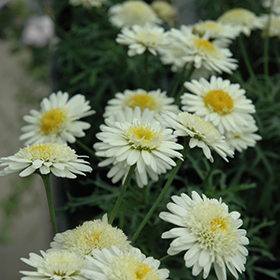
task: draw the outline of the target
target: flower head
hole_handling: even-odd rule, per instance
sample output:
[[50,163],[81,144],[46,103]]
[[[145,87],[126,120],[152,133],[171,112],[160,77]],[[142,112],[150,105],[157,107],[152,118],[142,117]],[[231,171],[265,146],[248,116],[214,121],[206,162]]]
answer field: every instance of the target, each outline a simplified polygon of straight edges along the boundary
[[261,18],[263,23],[263,27],[259,29],[263,30],[263,34],[264,36],[275,37],[280,38],[280,15],[276,15],[272,14],[270,15],[263,15],[259,18]]
[[109,10],[109,19],[111,23],[115,26],[119,28],[126,27],[130,27],[134,25],[145,25],[146,23],[155,24],[160,24],[161,21],[152,8],[148,4],[143,1],[133,0],[125,1],[123,3],[112,6]]
[[280,0],[262,0],[262,6],[271,10],[269,11],[273,14],[280,15]]
[[226,280],[226,266],[237,279],[239,274],[246,270],[244,266],[248,252],[245,247],[249,242],[244,229],[239,229],[242,224],[239,213],[235,211],[229,213],[227,205],[220,200],[207,198],[205,195],[199,196],[197,192],[193,191],[191,198],[187,195],[183,193],[179,196],[172,196],[173,203],[167,203],[167,207],[170,212],[161,212],[159,217],[163,220],[179,226],[163,233],[161,238],[176,238],[171,244],[167,252],[170,255],[174,255],[180,252],[187,250],[184,256],[185,264],[188,268],[193,266],[192,273],[196,277],[203,269],[203,278],[207,277],[213,263],[218,280]]
[[85,7],[86,8],[100,7],[106,2],[108,1],[106,0],[69,0],[69,2],[72,6],[76,6],[81,5]]
[[161,59],[163,64],[171,64],[174,66],[173,71],[185,67],[189,68],[192,64],[196,69],[204,68],[210,71],[214,71],[220,73],[225,72],[230,74],[237,68],[236,59],[232,58],[232,54],[229,49],[224,47],[225,43],[220,40],[210,41],[208,37],[208,33],[202,38],[193,33],[191,27],[185,26],[184,25],[179,29],[172,28],[167,34],[170,41],[170,44],[164,48],[160,49]]
[[133,56],[143,54],[147,50],[154,55],[157,55],[157,51],[162,47],[168,45],[169,41],[166,36],[167,36],[163,28],[155,25],[146,24],[142,26],[140,25],[134,25],[130,28],[125,26],[121,31],[116,40],[119,44],[123,44],[129,46],[128,56]]
[[256,125],[254,120],[250,120],[246,126],[241,127],[241,130],[237,132],[235,131],[229,131],[225,133],[225,139],[230,148],[234,150],[236,149],[239,152],[248,148],[249,147],[253,147],[256,145],[256,141],[258,141],[262,139],[263,138],[259,135],[255,133],[258,129]]
[[80,256],[85,256],[90,254],[92,250],[96,249],[99,250],[111,248],[113,246],[115,246],[122,250],[126,251],[129,250],[130,246],[126,236],[121,229],[114,227],[108,223],[107,215],[105,214],[101,220],[97,219],[92,221],[86,221],[81,225],[71,230],[68,230],[62,233],[57,233],[54,238],[54,241],[50,243],[52,248],[48,251],[55,251],[66,250],[74,253]]
[[83,95],[78,94],[69,99],[68,93],[59,92],[50,94],[49,98],[44,98],[40,104],[41,108],[41,111],[33,110],[30,111],[30,115],[24,116],[24,120],[29,124],[21,128],[24,133],[20,136],[20,140],[27,140],[24,145],[29,145],[33,143],[51,142],[66,143],[66,142],[73,143],[75,142],[75,137],[81,137],[85,136],[84,130],[90,128],[90,124],[79,120],[81,118],[94,114],[95,112],[89,109],[91,108]]
[[213,162],[213,157],[212,157],[210,148],[217,152],[226,162],[227,160],[227,156],[233,157],[233,152],[226,143],[224,139],[225,139],[215,127],[211,124],[206,122],[198,116],[190,114],[186,112],[182,112],[177,115],[170,112],[166,112],[168,113],[162,114],[163,119],[169,126],[175,130],[174,134],[178,136],[187,136],[191,138],[189,144],[190,148],[198,147],[202,148],[203,152],[207,159]]
[[122,178],[124,180],[131,166],[136,165],[136,177],[138,186],[142,187],[148,183],[147,174],[155,181],[158,180],[158,175],[164,173],[176,165],[172,158],[176,157],[182,159],[182,154],[175,150],[183,150],[182,146],[176,143],[176,136],[173,135],[171,129],[167,129],[154,119],[154,113],[146,108],[142,114],[139,106],[133,110],[126,106],[124,118],[120,113],[118,116],[120,121],[115,121],[109,118],[105,120],[106,124],[99,127],[102,131],[95,136],[102,142],[95,143],[96,155],[107,158],[98,165],[105,166],[114,164],[107,176],[115,183]]
[[34,16],[27,20],[22,33],[22,42],[26,45],[27,45],[39,48],[43,47],[55,39],[55,31],[54,24],[51,18],[47,15],[42,15],[44,16]]
[[213,39],[220,38],[225,38],[234,39],[239,35],[240,31],[240,29],[234,26],[226,24],[221,24],[220,22],[209,20],[205,20],[207,21],[201,21],[197,23],[193,26],[193,33],[197,34],[201,37],[202,37],[207,33],[209,34],[209,38]]
[[160,89],[151,91],[146,91],[142,89],[137,89],[135,90],[126,90],[122,93],[118,92],[115,96],[115,98],[109,100],[107,105],[105,109],[104,117],[108,117],[117,112],[124,115],[125,108],[130,107],[133,111],[138,105],[143,113],[144,109],[149,109],[150,111],[154,111],[156,118],[160,112],[170,111],[173,112],[178,112],[178,106],[172,103],[174,102],[174,98],[168,97],[165,91],[162,92]]
[[255,108],[251,100],[246,98],[244,89],[241,89],[239,84],[231,84],[229,80],[224,80],[219,77],[212,76],[209,83],[206,79],[202,78],[199,81],[193,80],[184,84],[186,88],[193,93],[186,93],[181,97],[182,109],[185,111],[192,112],[201,117],[206,121],[211,123],[223,134],[227,131],[240,131],[240,127],[245,126],[252,118],[251,114],[255,112]]
[[87,162],[79,157],[83,156],[78,156],[75,151],[65,144],[53,143],[43,143],[39,144],[35,144],[31,145],[19,150],[16,154],[12,156],[4,157],[0,158],[0,166],[6,166],[3,170],[0,171],[0,176],[3,176],[21,171],[18,176],[24,177],[28,176],[35,172],[39,172],[43,175],[51,173],[58,177],[76,178],[75,174],[84,175],[84,172],[91,172],[92,169]]
[[246,36],[250,36],[252,30],[262,27],[262,23],[260,19],[252,12],[246,9],[240,8],[236,8],[227,11],[219,17],[217,21],[221,23],[222,24],[227,24],[235,26],[239,28],[240,28],[241,32],[245,34]]
[[95,250],[92,251],[92,257],[86,256],[86,269],[82,270],[83,275],[89,279],[101,279],[105,280],[116,279],[142,280],[146,279],[159,280],[166,280],[170,272],[166,269],[159,269],[160,261],[156,260],[152,257],[146,257],[139,249],[131,247],[131,250],[127,252],[119,250],[117,247],[113,246],[111,249]]
[[81,269],[85,269],[85,260],[79,256],[74,253],[63,250],[55,252],[45,252],[41,251],[42,257],[36,254],[32,253],[29,254],[29,259],[21,258],[23,262],[37,269],[37,271],[21,271],[19,272],[26,276],[20,279],[28,280],[44,279],[67,280],[88,280],[81,273]]
[[153,1],[151,4],[152,9],[155,11],[159,18],[166,22],[171,26],[173,26],[178,17],[178,13],[174,6],[167,2],[167,1],[155,0],[157,1]]

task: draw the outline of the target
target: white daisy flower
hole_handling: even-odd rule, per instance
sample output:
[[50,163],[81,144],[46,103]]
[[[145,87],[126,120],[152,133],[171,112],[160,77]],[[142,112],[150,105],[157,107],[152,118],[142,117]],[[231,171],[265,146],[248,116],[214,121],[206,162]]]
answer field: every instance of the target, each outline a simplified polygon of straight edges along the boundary
[[131,247],[131,250],[127,252],[118,249],[117,247],[113,246],[111,249],[95,250],[92,251],[92,257],[86,256],[86,269],[83,269],[82,272],[84,276],[91,280],[108,280],[117,279],[138,280],[142,279],[157,280],[165,280],[169,275],[169,271],[166,269],[159,269],[160,261],[155,259],[152,257],[147,257],[137,248]]
[[116,40],[118,44],[128,45],[129,49],[128,52],[128,56],[133,56],[143,54],[147,50],[154,55],[157,55],[158,50],[163,47],[169,44],[169,40],[167,39],[167,35],[165,32],[164,28],[155,25],[147,24],[143,25],[145,26],[138,25],[134,25],[131,27],[126,27],[122,28],[121,32],[118,36]]
[[127,106],[134,110],[136,106],[140,107],[142,113],[146,109],[154,111],[156,118],[160,112],[170,111],[176,113],[179,111],[178,106],[174,104],[174,98],[169,97],[166,95],[166,91],[161,91],[159,88],[158,90],[146,91],[143,89],[137,89],[135,90],[125,90],[123,93],[119,92],[115,94],[115,98],[109,100],[108,104],[105,108],[105,112],[103,117],[107,117],[111,116],[117,112],[124,115],[124,111]]
[[83,95],[78,94],[69,99],[68,93],[59,91],[59,92],[50,94],[49,98],[44,98],[40,104],[41,110],[39,111],[32,109],[29,115],[24,116],[24,120],[29,124],[21,128],[24,133],[20,136],[20,140],[27,140],[24,145],[29,145],[35,143],[50,142],[65,143],[67,142],[74,143],[76,139],[75,137],[81,137],[85,136],[84,130],[90,128],[90,124],[79,120],[84,117],[91,115],[95,113],[91,108]]
[[127,106],[125,109],[125,115],[123,120],[121,114],[119,114],[120,121],[115,121],[109,118],[105,120],[106,124],[100,127],[102,132],[97,133],[96,137],[102,142],[95,143],[94,147],[98,156],[107,158],[98,165],[101,166],[114,165],[107,175],[114,183],[122,178],[124,180],[131,166],[136,165],[135,172],[138,186],[142,187],[148,183],[147,174],[156,182],[158,179],[158,175],[162,174],[176,165],[175,161],[172,158],[176,157],[182,160],[182,154],[175,150],[183,149],[182,145],[176,143],[177,139],[172,133],[172,129],[167,129],[154,119],[154,112],[147,109],[142,113],[138,106],[133,110]]
[[173,5],[166,1],[156,0],[157,1],[153,1],[151,4],[152,9],[155,11],[159,18],[166,22],[171,26],[173,26],[175,22],[178,18],[178,12],[174,6],[175,5]]
[[246,36],[250,36],[252,30],[262,27],[262,23],[260,19],[252,12],[246,9],[240,8],[236,8],[227,11],[219,17],[217,21],[221,23],[222,24],[228,24],[240,28],[241,32],[245,34]]
[[101,7],[105,2],[106,4],[107,0],[69,0],[69,2],[72,6],[76,6],[80,5],[84,6],[84,7],[89,9],[95,7]]
[[193,33],[197,34],[201,37],[202,37],[207,33],[209,33],[209,39],[224,38],[234,39],[239,35],[240,31],[238,27],[226,24],[222,24],[219,22],[211,20],[207,20],[205,21],[200,21],[193,26]]
[[187,250],[184,257],[186,267],[193,267],[192,274],[196,277],[202,270],[204,280],[208,276],[213,263],[218,280],[226,280],[226,266],[236,279],[238,278],[238,272],[241,273],[245,270],[246,257],[249,251],[243,246],[249,244],[249,240],[246,236],[246,230],[239,229],[242,224],[239,213],[235,211],[229,213],[228,206],[220,200],[214,199],[210,199],[203,195],[202,198],[193,190],[191,199],[188,195],[183,193],[179,196],[172,196],[173,203],[167,203],[167,207],[170,212],[161,212],[159,216],[163,220],[178,226],[162,234],[162,238],[176,238],[171,244],[167,252],[170,255],[175,255],[183,251]]
[[242,127],[241,128],[239,132],[233,131],[229,131],[225,133],[225,139],[230,148],[234,150],[235,148],[238,152],[242,152],[242,150],[246,150],[249,147],[253,147],[256,145],[256,141],[258,141],[262,139],[263,138],[259,135],[255,133],[258,129],[256,125],[254,120],[250,120],[247,125]]
[[225,72],[230,74],[238,67],[236,59],[232,58],[232,54],[228,48],[222,47],[226,44],[222,41],[217,40],[210,42],[207,37],[209,34],[205,34],[205,36],[201,38],[192,32],[192,27],[182,25],[180,29],[173,28],[167,32],[170,43],[169,45],[159,51],[161,55],[162,64],[171,64],[176,68],[183,68],[185,64],[188,67],[193,64],[195,68],[204,68],[210,71],[214,71],[220,73]]
[[224,160],[228,162],[227,156],[232,157],[234,153],[229,147],[225,141],[225,137],[221,135],[219,131],[211,124],[206,122],[198,116],[190,114],[186,112],[182,112],[177,115],[170,112],[166,112],[165,114],[162,114],[162,117],[169,126],[175,130],[174,134],[178,136],[186,136],[190,137],[189,144],[190,148],[198,147],[203,149],[204,156],[212,162],[214,161],[211,152],[210,148],[217,152]]
[[136,1],[130,0],[132,1],[124,1],[123,3],[114,5],[109,9],[109,20],[112,24],[118,28],[126,27],[130,27],[134,25],[145,25],[146,23],[155,24],[161,24],[162,22],[151,7],[151,6],[143,1]]
[[91,172],[92,170],[88,162],[80,158],[85,156],[78,156],[75,151],[65,144],[53,143],[42,143],[40,144],[34,144],[21,149],[14,155],[0,158],[0,166],[6,167],[0,171],[0,176],[6,175],[19,172],[19,177],[25,177],[30,175],[35,172],[38,172],[43,175],[51,173],[58,177],[68,178],[72,179],[78,177],[74,174],[85,175],[85,172]]
[[280,15],[276,15],[270,14],[272,15],[263,15],[259,18],[261,18],[263,22],[263,27],[260,29],[263,30],[263,34],[264,36],[275,37],[280,38]]
[[21,278],[23,280],[53,279],[58,280],[86,280],[88,279],[81,274],[81,269],[85,269],[85,260],[81,257],[73,253],[63,250],[62,251],[52,252],[47,252],[40,251],[43,257],[40,256],[34,253],[29,253],[29,259],[21,258],[23,262],[37,269],[37,271],[21,271],[19,272],[26,276]]
[[74,253],[80,256],[85,256],[90,254],[92,250],[96,249],[99,250],[111,248],[113,245],[124,251],[128,251],[130,248],[129,242],[127,241],[127,237],[120,228],[114,227],[110,224],[108,222],[107,214],[105,214],[102,219],[103,220],[98,219],[91,221],[86,221],[81,225],[71,230],[68,230],[62,233],[57,233],[54,237],[53,242],[50,243],[51,248],[47,251],[55,251],[66,250]]
[[185,111],[192,112],[201,117],[207,122],[211,123],[223,134],[227,131],[240,131],[240,127],[247,125],[248,121],[252,119],[251,114],[255,112],[255,108],[251,100],[246,98],[244,89],[241,89],[239,84],[231,84],[229,80],[224,80],[219,77],[211,76],[210,82],[203,78],[198,81],[193,79],[191,82],[185,82],[185,87],[193,93],[186,93],[181,96],[182,109]]
[[266,8],[270,9],[270,12],[277,15],[280,15],[280,0],[262,0],[262,4],[264,8]]

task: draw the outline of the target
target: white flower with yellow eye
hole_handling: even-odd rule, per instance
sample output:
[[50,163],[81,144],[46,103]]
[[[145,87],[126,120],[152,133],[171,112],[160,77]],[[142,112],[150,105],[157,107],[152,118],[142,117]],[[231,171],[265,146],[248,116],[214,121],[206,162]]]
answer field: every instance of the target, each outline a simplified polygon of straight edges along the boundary
[[19,176],[24,177],[28,176],[36,172],[38,172],[43,175],[51,173],[58,177],[69,178],[76,178],[76,174],[85,176],[85,172],[90,172],[93,170],[86,161],[80,158],[85,156],[78,156],[75,151],[65,144],[55,143],[43,143],[39,144],[34,144],[21,149],[14,155],[0,158],[0,166],[4,166],[4,169],[0,171],[0,176],[6,175],[19,172]]
[[148,174],[154,182],[158,180],[158,175],[163,174],[174,167],[176,164],[173,158],[178,158],[182,160],[182,155],[177,150],[183,149],[183,146],[177,143],[177,138],[173,134],[171,129],[167,129],[159,122],[154,119],[154,112],[147,109],[142,112],[138,106],[133,110],[126,106],[124,116],[120,114],[115,114],[114,119],[110,118],[105,119],[106,124],[100,126],[101,132],[97,133],[96,137],[101,141],[94,144],[97,156],[107,158],[98,164],[101,166],[114,165],[107,175],[114,183],[123,177],[123,181],[132,165],[136,164],[135,172],[138,186],[142,187],[148,183]]
[[50,94],[49,98],[44,98],[40,104],[41,110],[39,111],[32,109],[29,115],[24,116],[24,120],[29,124],[22,127],[23,134],[20,136],[20,140],[26,140],[25,145],[29,145],[35,143],[55,142],[60,143],[74,143],[77,137],[81,137],[85,136],[84,130],[89,129],[91,124],[78,120],[91,115],[95,113],[89,105],[89,101],[86,101],[84,96],[80,94],[75,95],[69,99],[69,94],[66,92],[62,93],[60,90],[59,92]]
[[92,251],[92,257],[86,256],[86,268],[82,270],[83,275],[90,280],[133,280],[166,280],[170,272],[166,269],[159,269],[160,261],[155,259],[152,257],[147,257],[137,248],[131,247],[131,251],[123,251],[118,249],[117,247],[113,246],[111,249],[95,250]]
[[213,263],[218,280],[227,280],[226,267],[238,280],[238,273],[245,271],[246,256],[248,255],[248,250],[243,246],[249,244],[249,240],[246,236],[246,230],[240,228],[243,220],[239,219],[240,215],[237,211],[229,212],[227,205],[220,200],[207,198],[204,194],[201,198],[197,192],[193,191],[191,197],[183,193],[179,196],[171,196],[172,202],[167,204],[167,207],[170,212],[160,212],[159,217],[165,221],[178,226],[162,234],[162,238],[173,238],[167,253],[170,255],[175,255],[186,250],[184,257],[186,267],[192,267],[192,275],[197,276],[202,270],[204,279],[208,277],[212,265]]
[[143,26],[147,23],[152,24],[161,24],[162,22],[151,7],[150,5],[143,1],[129,0],[119,4],[114,5],[108,10],[109,16],[109,21],[115,26],[119,28],[128,27],[135,25],[139,25]]
[[251,114],[255,112],[255,108],[251,100],[246,98],[244,89],[241,89],[239,84],[231,84],[229,80],[224,80],[219,77],[212,76],[209,82],[202,77],[199,81],[195,80],[191,80],[191,82],[187,82],[183,85],[192,93],[184,93],[181,98],[182,108],[184,111],[191,112],[201,117],[207,122],[211,123],[223,134],[227,131],[240,131],[241,126],[246,126],[247,124],[252,118]]

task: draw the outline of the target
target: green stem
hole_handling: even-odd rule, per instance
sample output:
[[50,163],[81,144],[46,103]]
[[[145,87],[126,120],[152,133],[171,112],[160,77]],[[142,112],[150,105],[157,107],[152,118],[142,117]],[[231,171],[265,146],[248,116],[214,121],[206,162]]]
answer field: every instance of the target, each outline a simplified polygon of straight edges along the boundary
[[260,88],[261,90],[261,86],[254,72],[249,59],[247,54],[245,46],[243,40],[243,36],[244,35],[240,34],[239,39],[239,44],[244,61],[251,78],[259,90]]
[[120,193],[114,207],[109,219],[109,224],[112,224],[115,218],[118,211],[123,198],[126,191],[129,185],[130,181],[135,169],[136,165],[135,163],[134,165],[130,167],[129,171],[125,180],[124,184],[122,185]]
[[[142,230],[154,212],[162,200],[171,184],[173,182],[174,178],[179,170],[183,162],[182,160],[178,159],[176,166],[175,166],[170,175],[161,192],[157,198],[153,205],[137,229],[133,236],[131,240],[131,243],[135,242],[135,241]],[[189,147],[186,145],[184,145],[183,156],[183,158],[184,160],[189,150]]]
[[270,39],[269,34],[269,30],[271,22],[271,16],[269,13],[268,20],[265,32],[264,47],[264,71],[266,87],[266,92],[268,91],[269,79],[269,43]]
[[57,232],[57,228],[55,214],[54,207],[53,203],[51,190],[50,183],[50,176],[51,175],[47,174],[46,175],[40,174],[43,180],[45,187],[47,198],[51,220],[54,236]]
[[83,149],[91,156],[94,158],[96,158],[100,160],[95,154],[93,150],[88,147],[80,141],[76,139],[76,143]]
[[149,54],[147,50],[146,50],[144,54],[144,69],[145,73],[144,71],[145,85],[145,90],[148,91],[149,87],[149,80],[148,65],[148,58]]
[[184,82],[183,81],[182,83],[181,81],[181,87],[177,95],[175,102],[175,104],[178,104],[179,103],[179,99],[184,91],[186,90],[184,86],[184,83],[185,81],[189,81],[195,69],[195,67],[193,63],[191,67],[188,71],[186,77],[183,77],[184,79]]

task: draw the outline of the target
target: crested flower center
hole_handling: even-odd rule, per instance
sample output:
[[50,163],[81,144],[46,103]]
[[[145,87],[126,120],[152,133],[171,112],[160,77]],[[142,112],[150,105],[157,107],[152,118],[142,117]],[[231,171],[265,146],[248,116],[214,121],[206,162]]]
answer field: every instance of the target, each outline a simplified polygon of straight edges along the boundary
[[[44,267],[46,271],[51,275],[49,276],[58,276],[65,277],[76,276],[80,275],[80,270],[85,267],[84,266],[84,262],[82,257],[76,255],[76,254],[66,251],[55,251],[47,253],[46,254],[44,260]],[[60,279],[62,278],[57,278]]]
[[113,227],[109,224],[104,222],[100,222],[98,219],[94,221],[90,221],[84,222],[82,226],[77,227],[64,236],[64,240],[61,246],[61,249],[65,249],[71,252],[74,252],[80,256],[89,255],[93,249],[99,249],[97,250],[108,249],[114,245],[120,249],[125,250],[128,248],[129,244],[126,236],[121,229]]
[[201,36],[203,36],[206,31],[210,31],[216,33],[214,32],[219,32],[221,30],[221,26],[217,23],[212,21],[206,21],[208,22],[203,22],[195,24],[193,32],[199,34]]
[[213,254],[217,253],[221,254],[225,256],[234,256],[238,251],[237,245],[239,242],[239,236],[237,230],[235,226],[235,221],[228,212],[224,204],[216,203],[210,200],[206,200],[194,205],[189,211],[188,215],[185,219],[185,223],[192,233],[197,236],[197,241],[200,248],[206,250],[210,250]]
[[178,115],[178,121],[188,129],[193,132],[196,139],[209,142],[209,143],[218,139],[221,137],[220,132],[211,124],[207,122],[206,122],[201,118],[199,116],[190,114],[186,112],[183,112]]
[[157,104],[154,98],[146,94],[137,94],[130,98],[126,101],[126,105],[134,110],[134,108],[138,106],[141,110],[142,112],[147,108],[150,110],[154,110],[157,108]]
[[222,15],[220,20],[225,23],[234,24],[246,24],[255,21],[255,14],[248,10],[240,8],[235,8],[237,9],[232,9],[228,11]]
[[199,38],[195,38],[195,44],[198,49],[206,53],[212,53],[216,52],[216,48],[215,47],[212,43],[207,40],[206,40]]
[[40,127],[42,132],[46,135],[48,135],[52,133],[56,134],[60,133],[63,128],[63,124],[64,125],[67,118],[65,111],[61,109],[51,109],[53,110],[48,111],[41,117],[40,122]]
[[232,109],[234,104],[232,99],[229,94],[221,90],[212,90],[214,91],[209,91],[204,98],[205,105],[210,109],[222,115],[230,113]]
[[132,147],[136,149],[145,150],[150,150],[155,149],[158,145],[161,138],[161,137],[160,133],[154,130],[150,125],[144,125],[146,124],[142,125],[137,125],[130,127],[126,133],[127,138]]
[[41,160],[45,162],[66,162],[68,161],[77,159],[77,156],[75,151],[65,144],[53,143],[41,143],[37,144],[32,145],[19,150],[19,152],[14,156],[22,158],[26,158],[34,162],[36,160]]
[[142,262],[132,253],[133,254],[129,254],[121,256],[115,259],[111,264],[110,279],[118,279],[141,280],[149,280],[151,279],[156,280],[160,280],[160,279],[157,272],[151,267],[147,264]]

